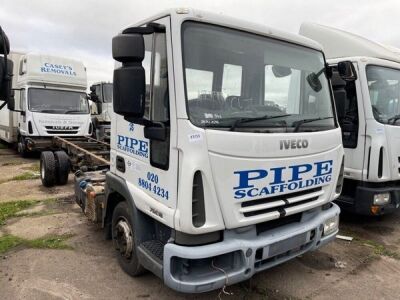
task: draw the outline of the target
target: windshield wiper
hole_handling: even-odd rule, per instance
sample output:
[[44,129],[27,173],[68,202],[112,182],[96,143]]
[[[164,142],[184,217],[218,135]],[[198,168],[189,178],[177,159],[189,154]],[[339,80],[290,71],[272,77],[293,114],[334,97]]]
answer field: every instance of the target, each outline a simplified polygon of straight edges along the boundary
[[392,120],[392,124],[393,126],[396,122],[396,121],[400,119],[400,114],[399,114],[397,115],[396,115],[388,119],[388,125]]
[[[230,131],[234,131],[236,127],[240,124],[256,121],[261,120],[267,120],[282,117],[290,116],[292,114],[285,114],[281,115],[274,115],[276,116],[265,115],[260,117],[248,118],[240,118],[236,120],[235,121],[231,126]],[[286,123],[285,120],[284,122]]]
[[56,113],[63,112],[63,110],[57,109],[59,110],[55,109],[45,109],[41,110],[38,110],[33,112],[48,113]]
[[84,111],[74,110],[67,110],[69,111],[65,111],[65,114],[82,113],[86,113]]
[[330,119],[334,117],[332,116],[328,117],[318,118],[313,118],[305,119],[293,122],[294,125],[295,123],[295,127],[294,132],[297,132],[302,125],[306,123],[309,123],[321,120]]

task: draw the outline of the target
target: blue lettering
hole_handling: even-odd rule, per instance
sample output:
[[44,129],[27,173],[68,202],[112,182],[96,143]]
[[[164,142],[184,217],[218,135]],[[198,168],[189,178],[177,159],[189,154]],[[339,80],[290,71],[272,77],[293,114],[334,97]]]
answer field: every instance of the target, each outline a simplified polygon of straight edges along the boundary
[[332,169],[333,161],[331,160],[327,160],[329,161],[323,161],[314,163],[315,166],[316,164],[316,173],[313,177],[317,177],[330,174],[332,173]]
[[[248,189],[247,195],[250,197],[254,197],[258,195],[258,190],[257,188],[253,188],[249,190]],[[256,193],[254,194],[253,192],[255,191]]]
[[244,190],[236,190],[235,193],[235,199],[241,199],[245,197],[246,195],[246,191]]
[[310,164],[303,164],[301,165],[290,166],[288,167],[292,169],[292,177],[290,181],[289,179],[289,182],[298,181],[302,179],[299,175],[311,171],[312,167],[312,165]]
[[144,141],[140,141],[139,144],[139,151],[147,152],[148,150],[148,142]]
[[[251,180],[256,180],[264,178],[268,175],[268,172],[265,170],[259,169],[261,170],[241,171],[234,172],[234,174],[238,174],[239,176],[239,186],[235,187],[234,188],[234,189],[238,189],[254,187],[254,185],[250,185],[249,182]],[[250,174],[252,174],[255,176],[250,177]]]
[[272,171],[274,171],[274,181],[270,183],[272,184],[270,185],[277,184],[281,184],[285,182],[282,179],[282,170],[286,169],[286,167],[279,167],[277,168],[271,168]]

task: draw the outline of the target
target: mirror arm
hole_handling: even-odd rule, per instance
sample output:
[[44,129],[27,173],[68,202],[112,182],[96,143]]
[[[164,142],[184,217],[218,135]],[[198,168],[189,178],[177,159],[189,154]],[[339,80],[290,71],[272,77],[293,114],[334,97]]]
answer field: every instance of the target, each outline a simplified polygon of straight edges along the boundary
[[326,75],[329,79],[332,78],[333,74],[333,70],[332,66],[331,66],[327,63],[325,63],[325,71]]
[[5,102],[0,105],[0,110],[5,106],[7,105],[7,101],[3,101]]

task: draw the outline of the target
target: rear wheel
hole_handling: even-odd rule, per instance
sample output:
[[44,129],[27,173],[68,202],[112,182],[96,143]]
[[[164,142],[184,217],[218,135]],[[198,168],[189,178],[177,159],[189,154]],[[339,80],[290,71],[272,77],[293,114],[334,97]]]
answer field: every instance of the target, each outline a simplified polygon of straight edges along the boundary
[[56,176],[56,161],[53,152],[49,151],[45,151],[41,153],[40,162],[40,173],[42,184],[47,187],[49,187],[54,186],[54,185],[56,181],[55,174]]
[[131,215],[130,210],[126,202],[120,202],[115,208],[113,213],[112,222],[112,237],[115,248],[117,252],[117,258],[120,265],[123,270],[127,273],[132,276],[138,276],[145,272],[145,270],[138,260],[135,242],[135,234],[133,226],[131,220]]
[[56,183],[59,185],[64,185],[68,182],[68,178],[70,170],[70,163],[68,155],[63,151],[57,151],[53,153],[56,161]]

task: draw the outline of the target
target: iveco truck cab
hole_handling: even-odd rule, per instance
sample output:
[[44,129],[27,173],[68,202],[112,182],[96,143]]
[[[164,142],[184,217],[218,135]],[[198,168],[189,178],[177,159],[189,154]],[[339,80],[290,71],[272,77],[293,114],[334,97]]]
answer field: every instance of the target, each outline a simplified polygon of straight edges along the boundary
[[[137,276],[147,269],[158,275],[171,289],[193,293],[208,291],[249,279],[256,273],[318,248],[333,240],[338,230],[340,208],[331,202],[341,193],[343,166],[343,152],[340,128],[336,118],[326,65],[321,46],[312,40],[256,24],[211,13],[188,9],[167,11],[122,30],[113,40],[113,57],[117,61],[114,73],[113,113],[111,120],[111,155],[110,172],[96,174],[77,174],[76,190],[87,194],[86,205],[92,216],[100,210],[102,223],[113,240],[120,265],[129,275]],[[105,186],[100,185],[101,176],[105,177]]]
[[[345,150],[345,159],[344,184],[342,194],[338,200],[343,208],[356,213],[370,215],[379,215],[395,211],[400,205],[400,55],[390,48],[350,33],[320,25],[307,23],[302,25],[300,33],[305,36],[311,38],[322,44],[329,63],[333,70],[332,84],[339,120],[342,130],[343,145]],[[345,61],[352,64],[350,71],[356,75],[357,80],[348,80],[338,75],[344,68],[341,64]]]
[[67,58],[31,53],[26,54],[16,53],[11,53],[9,57],[13,62],[13,77],[12,81],[13,95],[8,104],[8,110],[5,106],[0,112],[0,138],[9,143],[17,143],[19,153],[24,154],[31,151],[42,150],[51,145],[51,137],[56,136],[90,136],[92,132],[90,113],[86,95],[87,83],[86,69],[82,62]]
[[92,116],[93,132],[96,139],[101,140],[108,141],[110,140],[111,120],[112,102],[113,88],[113,84],[108,82],[98,82],[91,85],[90,90],[89,99],[91,102],[90,108]]

